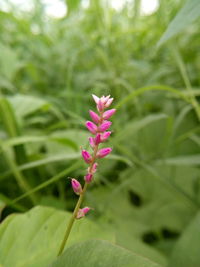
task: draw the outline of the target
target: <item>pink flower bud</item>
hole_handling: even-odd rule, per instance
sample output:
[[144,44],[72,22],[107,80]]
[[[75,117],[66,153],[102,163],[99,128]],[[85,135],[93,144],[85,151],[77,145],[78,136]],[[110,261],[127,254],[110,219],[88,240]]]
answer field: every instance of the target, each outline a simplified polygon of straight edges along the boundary
[[71,184],[74,192],[78,195],[80,195],[82,192],[82,186],[81,185],[76,179],[72,178],[71,180]]
[[103,111],[104,107],[104,105],[102,101],[100,100],[102,99],[100,99],[97,105],[98,112],[99,111]]
[[94,148],[95,146],[94,138],[93,137],[89,137],[89,142],[91,147]]
[[96,134],[98,129],[96,125],[92,122],[91,121],[87,121],[86,124],[87,129],[93,134]]
[[91,110],[89,112],[90,116],[95,123],[98,124],[99,123],[100,119],[99,115],[94,112]]
[[98,164],[96,163],[95,163],[91,166],[93,167],[88,167],[88,173],[94,174],[96,172]]
[[84,207],[86,208],[79,209],[78,213],[77,214],[76,219],[79,219],[85,216],[90,210],[90,208],[88,207]]
[[93,174],[89,173],[88,173],[84,176],[84,181],[85,179],[86,183],[90,183],[91,182],[93,178]]
[[111,104],[113,102],[114,98],[110,98],[110,100],[109,98],[105,105],[105,108],[108,108]]
[[106,120],[110,118],[116,111],[116,109],[112,109],[105,111],[103,114],[103,118]]
[[96,104],[98,104],[99,100],[99,97],[95,96],[97,95],[92,94],[92,96]]
[[99,132],[94,139],[95,146],[96,145],[97,145],[101,143],[101,136]]
[[104,121],[99,127],[98,129],[100,132],[104,132],[105,131],[111,126],[112,122],[108,121]]
[[99,158],[102,158],[108,155],[112,150],[112,148],[102,148],[104,149],[100,149],[97,153],[97,157]]
[[107,140],[111,134],[111,131],[108,131],[101,134],[101,142],[103,142]]
[[105,104],[106,104],[110,97],[110,95],[109,95],[105,97],[103,97],[105,96],[101,97],[102,102]]
[[82,156],[86,163],[89,163],[87,164],[91,163],[92,159],[92,157],[88,151],[84,150],[82,150]]

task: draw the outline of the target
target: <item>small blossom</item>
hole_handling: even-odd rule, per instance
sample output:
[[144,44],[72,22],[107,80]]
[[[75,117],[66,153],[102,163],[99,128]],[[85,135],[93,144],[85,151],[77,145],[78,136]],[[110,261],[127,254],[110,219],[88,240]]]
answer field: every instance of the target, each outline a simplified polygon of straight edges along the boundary
[[87,129],[93,134],[96,134],[98,129],[98,128],[93,122],[89,121],[87,121],[86,124]]
[[88,173],[84,176],[84,180],[88,183],[90,183],[91,182],[93,178],[93,174],[89,173]]
[[111,126],[112,122],[108,121],[104,121],[98,128],[99,133],[100,132],[104,132],[105,131]]
[[97,95],[92,94],[92,96],[96,104],[98,104],[99,100],[99,97],[95,96]]
[[89,112],[90,116],[95,123],[98,124],[99,123],[100,119],[99,115],[94,112],[91,110]]
[[111,104],[113,102],[114,98],[110,98],[110,100],[109,98],[105,105],[105,108],[108,108]]
[[105,104],[106,104],[110,97],[110,95],[106,96],[107,97],[103,96],[101,97],[101,101]]
[[108,119],[116,112],[116,109],[112,109],[105,111],[103,114],[103,119],[107,120]]
[[89,163],[87,164],[91,163],[92,159],[92,157],[88,151],[84,150],[82,150],[82,156],[86,163]]
[[95,146],[95,142],[93,137],[89,137],[89,142],[91,147],[94,148]]
[[113,100],[113,98],[110,98],[110,95],[106,96],[107,97],[103,96],[100,98],[95,95],[92,95],[92,96],[94,100],[97,105],[98,112],[99,110],[100,112],[104,110],[104,109],[109,107],[111,104]]
[[87,207],[85,207],[81,209],[80,208],[77,214],[76,219],[79,219],[83,217],[89,212],[91,208]]
[[112,148],[102,148],[104,149],[100,149],[97,153],[97,157],[99,158],[102,158],[108,155],[112,150]]
[[99,132],[94,139],[95,146],[96,145],[97,145],[101,143],[101,136]]
[[111,131],[108,131],[101,134],[101,142],[105,142],[109,137],[111,135]]
[[102,99],[100,99],[97,105],[97,108],[99,112],[103,111],[104,109],[104,105],[102,101],[100,100]]
[[71,180],[71,184],[74,192],[78,195],[80,195],[82,192],[82,186],[81,185],[76,179],[72,178]]
[[98,164],[96,163],[95,163],[91,166],[93,167],[88,167],[88,173],[94,174],[96,172]]

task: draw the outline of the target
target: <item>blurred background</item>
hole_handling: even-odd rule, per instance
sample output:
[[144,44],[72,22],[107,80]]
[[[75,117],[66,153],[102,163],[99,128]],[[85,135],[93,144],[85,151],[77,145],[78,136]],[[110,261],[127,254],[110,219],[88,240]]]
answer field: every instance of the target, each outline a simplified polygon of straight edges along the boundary
[[111,145],[114,152],[106,159],[101,161],[95,180],[85,198],[85,204],[94,208],[88,218],[116,232],[116,243],[133,251],[164,264],[172,252],[175,244],[195,217],[200,207],[200,108],[199,104],[200,88],[200,66],[199,1],[165,0],[108,0],[1,0],[0,5],[0,207],[1,219],[14,212],[24,212],[37,205],[43,205],[65,210],[72,211],[77,199],[71,190],[69,177],[77,177],[81,182],[87,168],[80,156],[80,146],[87,148],[89,135],[84,126],[85,121],[89,119],[88,110],[96,108],[90,95],[94,93],[98,96],[111,94],[115,99],[112,106],[118,109],[113,119]]

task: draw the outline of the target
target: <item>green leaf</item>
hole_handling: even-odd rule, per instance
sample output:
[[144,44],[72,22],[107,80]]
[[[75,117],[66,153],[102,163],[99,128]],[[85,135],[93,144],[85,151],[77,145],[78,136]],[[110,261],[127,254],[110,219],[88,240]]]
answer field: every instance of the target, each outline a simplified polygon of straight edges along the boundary
[[157,113],[159,114],[151,114],[143,118],[136,120],[128,122],[124,128],[117,134],[115,138],[115,142],[117,142],[122,139],[122,140],[127,138],[127,136],[133,136],[133,134],[139,131],[150,124],[154,123],[155,122],[164,119],[168,118],[167,117],[167,115]]
[[172,267],[176,266],[177,267],[190,267],[188,266],[195,267],[199,267],[200,265],[200,256],[199,252],[200,244],[199,232],[200,218],[200,213],[197,214],[197,215],[183,233],[181,237],[178,241],[173,251],[170,262],[169,266]]
[[[5,267],[20,267],[24,266],[35,267],[42,267],[46,266],[56,259],[60,243],[61,243],[66,226],[71,214],[67,212],[55,210],[56,209],[37,206],[28,212],[23,214],[9,216],[0,226],[0,263]],[[76,221],[71,233],[67,247],[78,242],[87,240],[95,237],[96,238],[107,239],[113,241],[113,235],[105,230],[103,226],[100,227],[86,218],[83,220]]]
[[12,104],[13,108],[15,111],[16,116],[20,118],[28,115],[35,112],[40,109],[46,107],[50,105],[48,102],[43,99],[33,96],[23,95],[19,95],[19,94],[9,98],[10,103]]
[[158,46],[162,45],[164,43],[170,39],[174,37],[183,30],[190,24],[196,20],[200,15],[200,1],[198,0],[188,0],[181,10],[178,13],[168,26],[166,30],[162,36],[158,43]]
[[184,155],[171,158],[169,158],[157,161],[157,163],[161,163],[162,164],[164,163],[168,165],[177,165],[178,167],[178,165],[182,166],[180,165],[187,166],[185,165],[191,166],[200,165],[200,154],[195,154],[197,155],[188,155],[184,156]]
[[66,251],[56,262],[51,265],[51,267],[83,267],[128,267],[126,266],[135,267],[157,267],[162,266],[153,262],[148,259],[134,253],[132,253],[127,250],[123,248],[109,243],[109,242],[98,240],[90,240],[73,246],[66,250]]
[[2,45],[4,44],[0,43],[0,51],[1,49],[0,58],[0,66],[2,77],[6,78],[8,81],[12,81],[17,72],[24,66],[24,63],[22,59],[20,60],[17,54],[17,50],[12,49],[8,44],[6,45]]

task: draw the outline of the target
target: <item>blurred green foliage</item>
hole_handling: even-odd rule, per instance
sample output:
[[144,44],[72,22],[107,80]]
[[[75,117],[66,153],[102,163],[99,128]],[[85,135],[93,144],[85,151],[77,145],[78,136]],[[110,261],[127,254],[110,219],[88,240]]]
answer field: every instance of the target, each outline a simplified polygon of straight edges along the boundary
[[[68,176],[82,179],[86,168],[80,157],[80,146],[88,147],[87,139],[89,135],[84,126],[85,120],[89,118],[88,109],[95,109],[91,96],[92,92],[98,96],[111,94],[115,99],[117,112],[113,120],[113,133],[110,142],[114,149],[111,156],[102,161],[94,182],[87,194],[85,202],[95,209],[88,217],[99,226],[105,225],[106,231],[115,232],[116,243],[163,266],[200,267],[198,229],[200,201],[200,106],[199,102],[200,90],[200,45],[199,24],[200,7],[198,1],[161,0],[157,11],[150,15],[140,15],[140,1],[127,3],[123,9],[116,11],[105,1],[96,0],[90,2],[88,7],[83,8],[81,1],[67,1],[68,13],[65,17],[57,19],[46,16],[44,7],[40,1],[35,1],[32,12],[0,11],[0,189],[0,213],[2,220],[15,211],[26,211],[37,205],[42,205],[72,211],[76,200],[70,187]],[[98,243],[99,249],[105,245],[112,256],[119,252],[122,261],[128,252],[114,251],[111,245]],[[65,256],[54,266],[64,266]],[[1,227],[6,227],[13,216],[9,216]],[[86,243],[89,251],[96,244]],[[9,263],[0,258],[8,267],[16,266]],[[138,258],[133,266],[139,266],[141,258]],[[110,259],[105,259],[108,266],[119,266],[109,263]],[[76,248],[69,250],[70,256],[76,252]],[[90,266],[98,266],[95,259]],[[0,231],[0,239],[4,229]],[[31,266],[39,266],[37,262]]]

